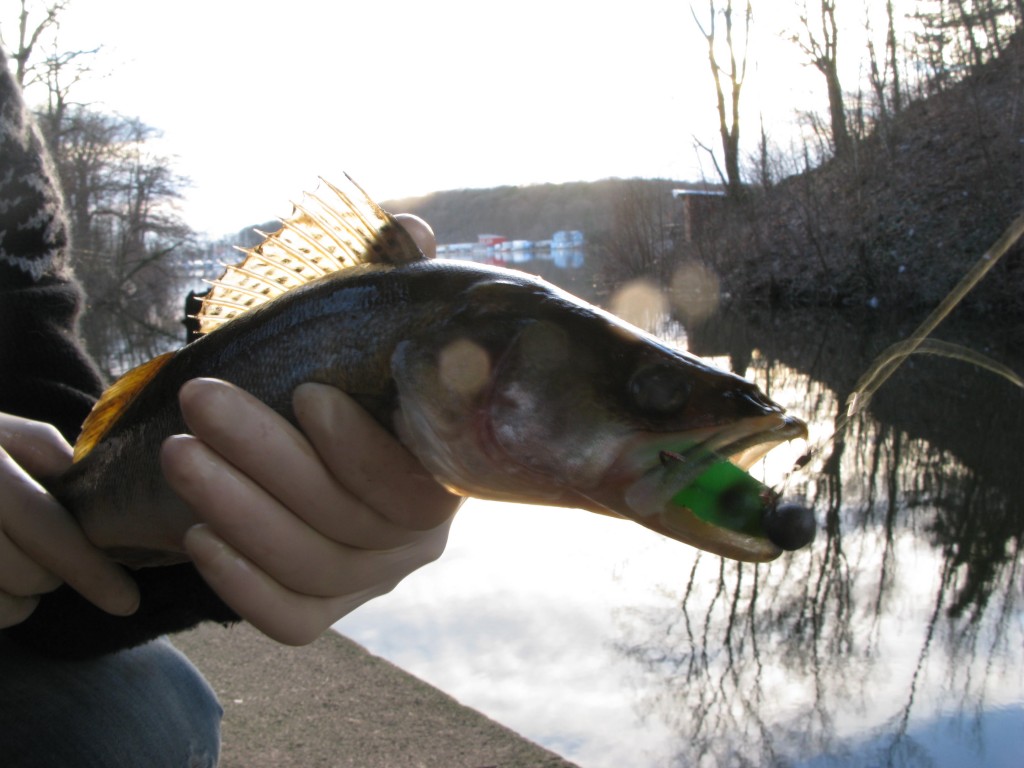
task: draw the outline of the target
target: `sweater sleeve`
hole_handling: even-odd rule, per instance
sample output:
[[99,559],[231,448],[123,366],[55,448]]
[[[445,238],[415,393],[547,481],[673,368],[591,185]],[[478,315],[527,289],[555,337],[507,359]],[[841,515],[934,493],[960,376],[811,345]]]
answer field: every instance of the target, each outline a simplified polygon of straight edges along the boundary
[[69,441],[73,441],[83,420],[102,388],[102,380],[75,332],[83,296],[68,266],[69,235],[56,174],[34,120],[27,114],[19,90],[0,51],[0,411],[53,423]]
[[[102,387],[102,380],[75,330],[83,296],[68,265],[69,237],[57,175],[33,119],[27,114],[18,88],[0,50],[0,411],[51,423],[72,443]],[[86,658],[137,645],[165,633],[185,629],[205,620],[232,622],[238,617],[215,595],[190,563],[146,570],[135,573],[142,597],[139,610],[130,618],[107,615],[64,584],[44,598],[26,621],[2,631],[6,636],[41,653],[54,656]]]

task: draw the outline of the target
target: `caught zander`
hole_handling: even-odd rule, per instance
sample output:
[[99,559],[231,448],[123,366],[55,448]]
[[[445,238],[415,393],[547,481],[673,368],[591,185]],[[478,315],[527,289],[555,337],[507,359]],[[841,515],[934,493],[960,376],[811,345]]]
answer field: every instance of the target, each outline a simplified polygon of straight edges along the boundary
[[[765,561],[780,555],[781,548],[747,520],[744,531],[702,519],[673,501],[710,461],[720,457],[746,468],[778,443],[806,434],[804,424],[764,396],[752,383],[664,345],[651,336],[545,282],[518,272],[464,262],[426,259],[402,226],[352,183],[340,188],[324,183],[317,194],[307,194],[284,224],[215,282],[198,317],[204,338],[134,369],[107,391],[84,425],[71,470],[51,489],[89,531],[122,530],[124,541],[93,539],[132,565],[145,565],[160,553],[132,552],[132,516],[143,506],[149,519],[180,520],[181,535],[193,520],[162,478],[157,457],[163,437],[187,431],[178,407],[176,393],[185,380],[213,376],[238,385],[291,419],[291,392],[302,382],[322,382],[347,392],[396,435],[443,484],[456,493],[491,499],[577,507],[631,518],[670,537],[737,560]],[[173,535],[166,552],[180,551]]]
[[[76,516],[91,539],[123,562],[136,567],[185,560],[179,541],[194,519],[163,480],[157,456],[164,437],[186,431],[176,396],[181,384],[195,377],[215,377],[237,384],[291,419],[291,392],[302,382],[322,382],[347,392],[399,438],[440,482],[456,493],[492,499],[574,507],[629,518],[667,536],[720,555],[747,561],[770,561],[787,547],[787,519],[772,521],[777,501],[767,489],[733,480],[779,442],[806,435],[805,425],[767,398],[752,383],[664,345],[651,336],[541,280],[513,271],[471,263],[426,259],[403,228],[351,182],[339,188],[325,183],[317,193],[306,195],[284,224],[214,284],[198,317],[205,337],[129,372],[104,395],[84,425],[71,469],[49,488]],[[133,519],[166,524],[166,546],[140,549]],[[694,502],[702,485],[710,488],[724,477],[729,488],[711,488],[721,503]]]

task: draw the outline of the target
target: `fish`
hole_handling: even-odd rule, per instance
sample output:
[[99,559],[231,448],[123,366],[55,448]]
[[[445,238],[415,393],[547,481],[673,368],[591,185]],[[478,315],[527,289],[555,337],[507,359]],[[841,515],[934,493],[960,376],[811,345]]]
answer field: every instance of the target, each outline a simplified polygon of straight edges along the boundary
[[196,377],[216,377],[240,386],[295,423],[290,394],[302,382],[319,382],[344,390],[399,439],[440,483],[456,494],[495,500],[578,508],[634,521],[672,539],[736,560],[765,562],[805,542],[787,543],[788,518],[777,516],[778,502],[764,486],[726,483],[743,490],[709,512],[685,497],[716,467],[728,467],[749,480],[745,470],[779,443],[807,436],[806,426],[747,380],[709,364],[536,277],[499,267],[425,257],[406,230],[350,178],[337,185],[322,180],[318,190],[304,195],[281,225],[214,282],[197,317],[203,337],[128,372],[107,390],[84,423],[70,469],[47,487],[76,517],[91,540],[121,562],[137,570],[187,561],[181,539],[195,518],[162,477],[158,455],[165,437],[187,431],[176,398],[181,385]]

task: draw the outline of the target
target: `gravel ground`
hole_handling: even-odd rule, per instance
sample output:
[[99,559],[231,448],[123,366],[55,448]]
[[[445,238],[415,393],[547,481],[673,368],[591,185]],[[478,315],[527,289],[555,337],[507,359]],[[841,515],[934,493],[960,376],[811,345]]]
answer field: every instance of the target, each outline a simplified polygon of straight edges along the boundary
[[343,637],[329,631],[309,647],[293,648],[275,643],[245,624],[226,629],[215,625],[206,626],[172,637],[174,644],[187,654],[211,682],[224,708],[221,768],[316,768],[321,766],[485,768],[514,767],[572,768],[573,764],[528,740]]

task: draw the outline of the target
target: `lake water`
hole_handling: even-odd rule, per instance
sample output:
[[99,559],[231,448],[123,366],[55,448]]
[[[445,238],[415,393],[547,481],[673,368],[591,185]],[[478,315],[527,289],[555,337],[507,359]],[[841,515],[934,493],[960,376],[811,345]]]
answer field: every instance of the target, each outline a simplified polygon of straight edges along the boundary
[[[1024,766],[1024,557],[1021,546],[1024,529],[1024,398],[1018,388],[989,372],[959,361],[919,355],[908,360],[844,436],[786,482],[786,496],[814,506],[820,526],[814,545],[764,566],[743,565],[699,552],[633,524],[576,511],[470,501],[458,515],[444,558],[336,625],[338,630],[460,700],[586,768],[633,766]],[[841,405],[876,354],[912,330],[920,318],[793,312],[771,316],[723,316],[685,333],[671,321],[659,326],[683,346],[747,376],[811,425],[811,442],[830,435]],[[1020,331],[958,323],[940,327],[938,335],[1022,370]],[[800,443],[757,471],[776,483],[805,445]]]

